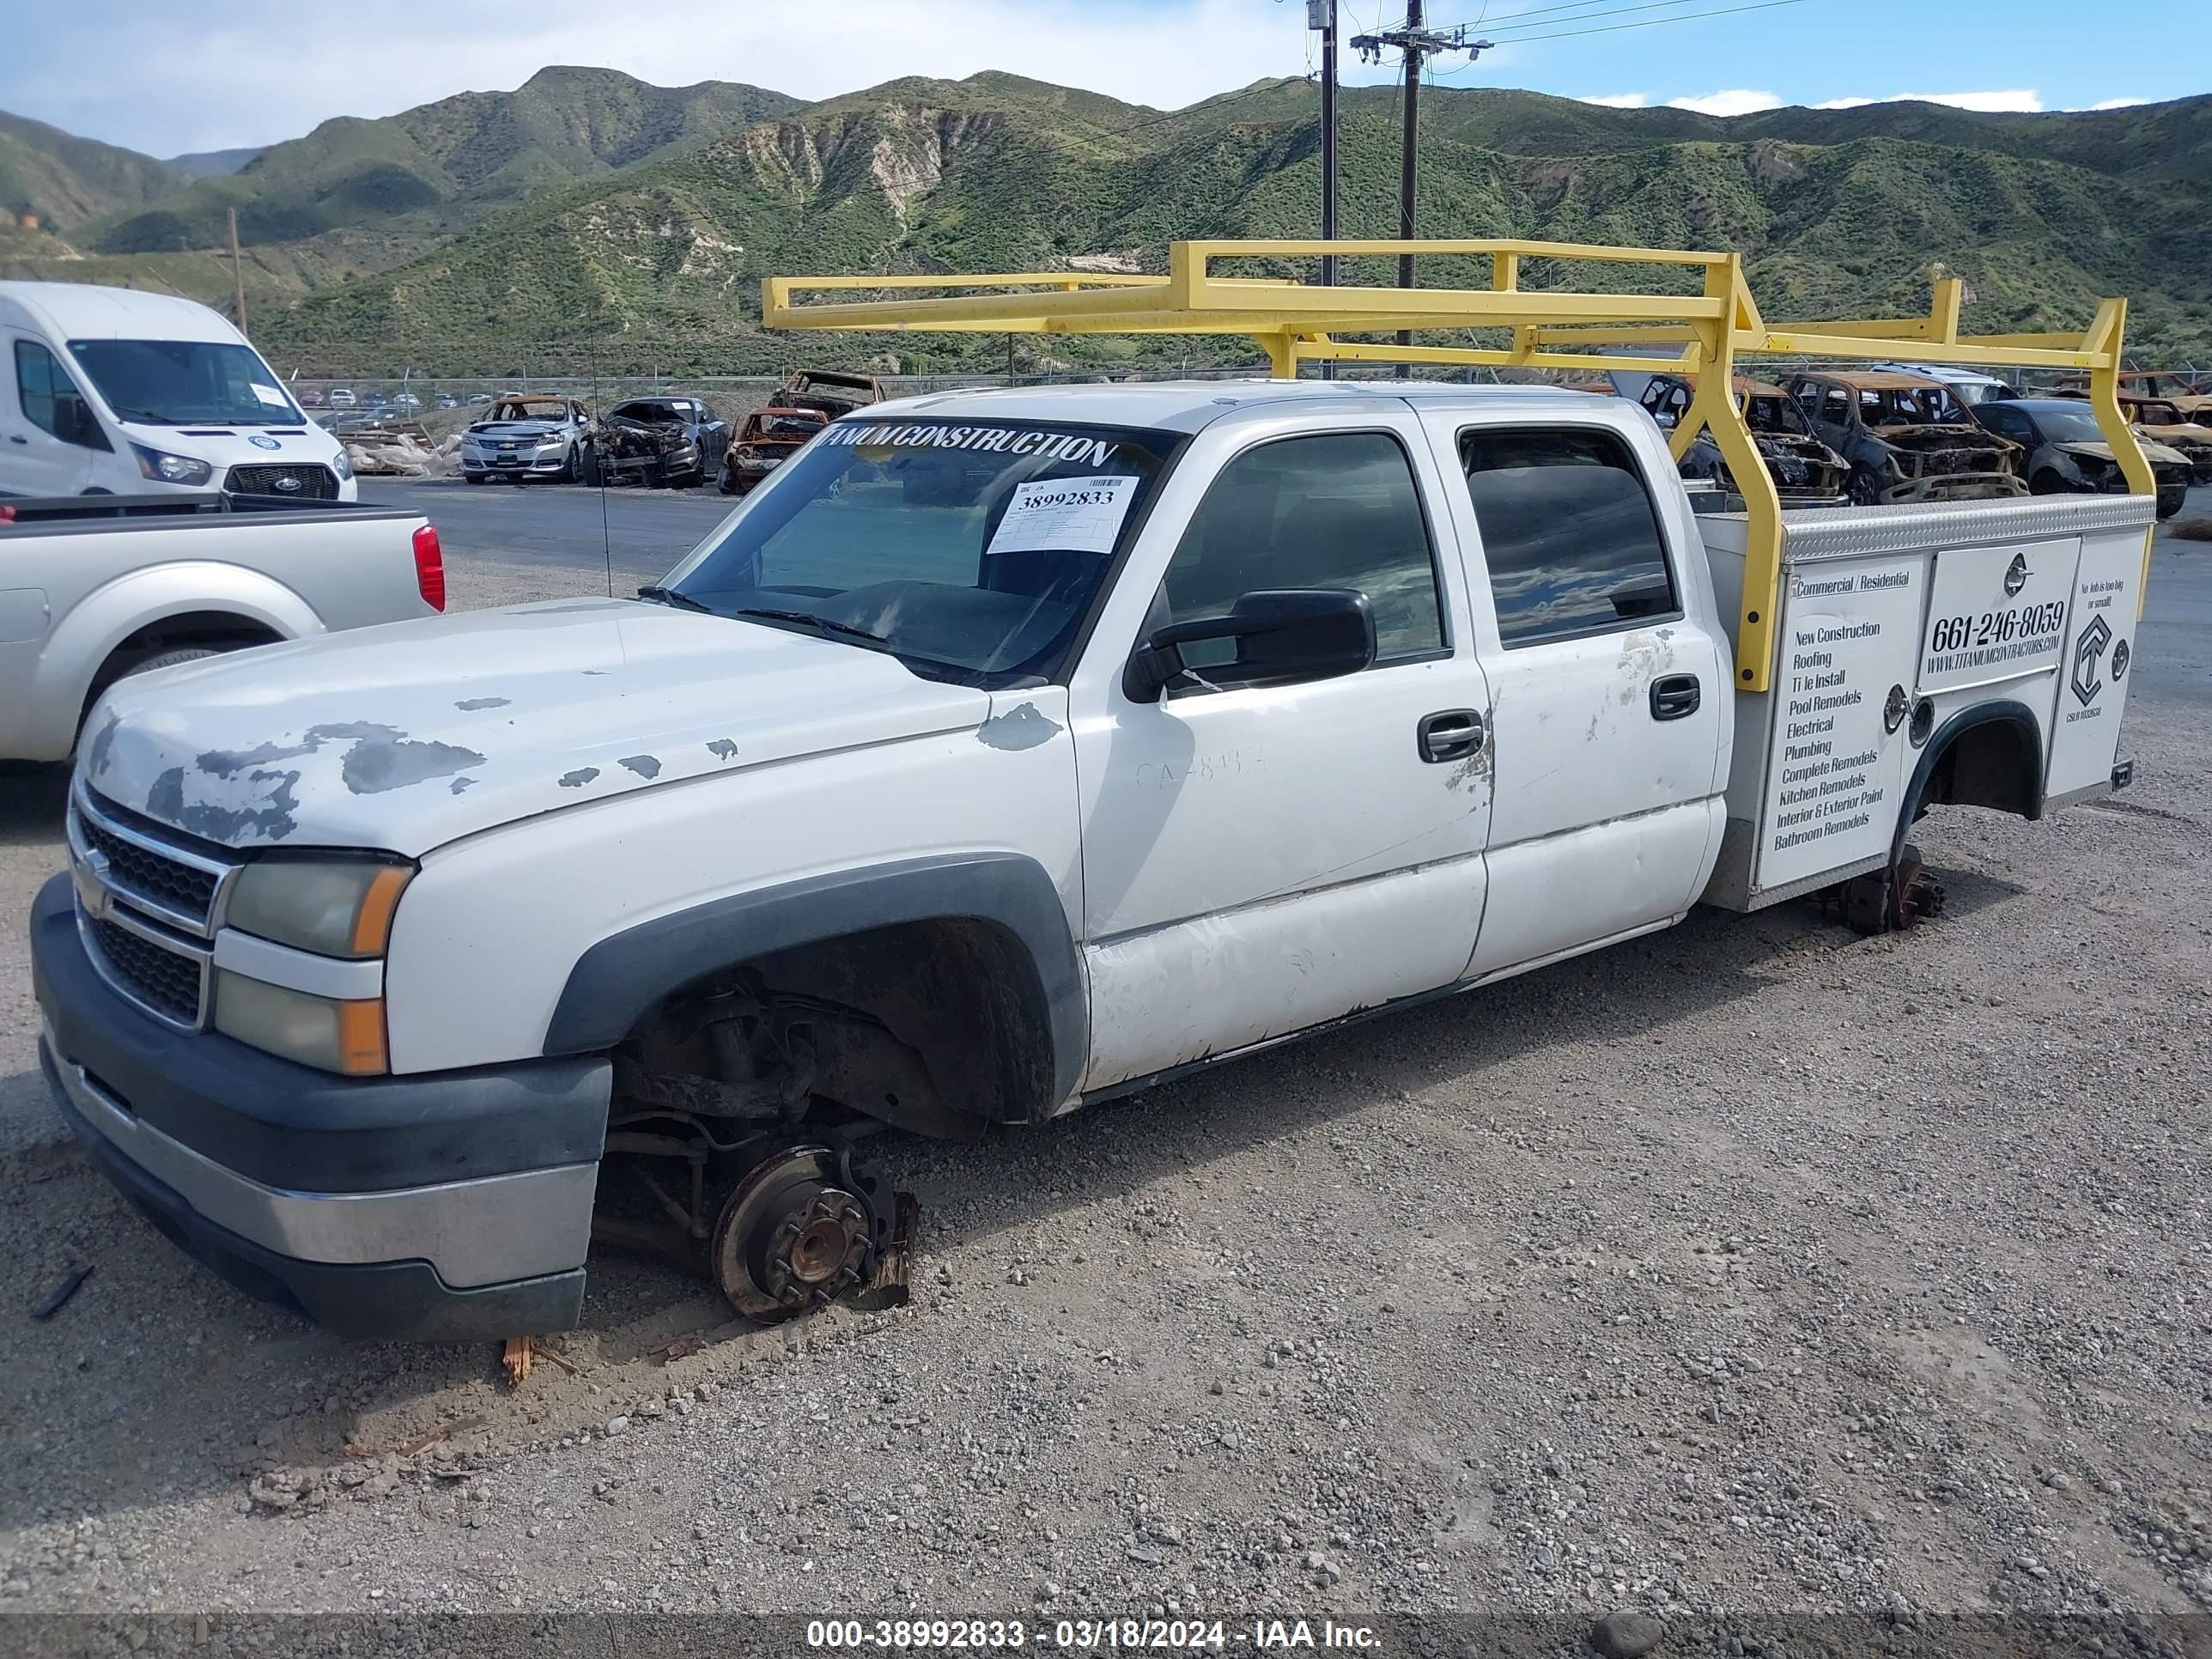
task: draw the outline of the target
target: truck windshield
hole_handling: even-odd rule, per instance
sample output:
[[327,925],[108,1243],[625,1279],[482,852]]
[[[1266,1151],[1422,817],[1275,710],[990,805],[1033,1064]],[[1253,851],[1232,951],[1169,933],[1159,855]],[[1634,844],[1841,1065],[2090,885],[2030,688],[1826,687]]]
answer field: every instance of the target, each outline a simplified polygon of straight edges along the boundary
[[1152,430],[1021,422],[846,421],[827,427],[673,572],[655,595],[720,614],[893,653],[918,672],[990,686],[1052,676],[1059,668],[1121,539],[1139,518],[1180,436]]
[[248,346],[216,342],[100,339],[71,341],[70,351],[119,420],[159,425],[290,426],[306,422],[267,364]]

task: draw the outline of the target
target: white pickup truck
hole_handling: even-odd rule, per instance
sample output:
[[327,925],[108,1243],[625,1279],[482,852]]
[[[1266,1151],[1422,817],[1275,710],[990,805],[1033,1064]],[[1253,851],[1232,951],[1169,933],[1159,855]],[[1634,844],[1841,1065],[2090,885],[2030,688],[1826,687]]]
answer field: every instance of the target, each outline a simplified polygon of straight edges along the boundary
[[434,1338],[520,1335],[574,1322],[593,1233],[668,1248],[762,1318],[801,1310],[866,1279],[890,1243],[894,1205],[850,1160],[854,1132],[874,1123],[942,1136],[1039,1120],[1304,1033],[1465,989],[1676,923],[1700,900],[1745,910],[1840,884],[1863,927],[1906,922],[1928,898],[1904,838],[1928,805],[1965,803],[2032,817],[2125,781],[2116,755],[2151,501],[2074,496],[1793,515],[1772,693],[1730,690],[1745,521],[1697,515],[1650,417],[1626,401],[1556,390],[1294,381],[964,392],[878,406],[830,426],[641,599],[540,603],[283,646],[115,687],[95,713],[73,789],[72,871],[42,892],[32,923],[45,1063],[62,1111],[112,1177],[201,1257],[343,1332]]
[[442,551],[435,531],[419,513],[351,504],[212,493],[198,495],[93,495],[0,501],[0,760],[51,761],[68,757],[93,702],[118,679],[261,644],[369,624],[435,615],[446,599]]

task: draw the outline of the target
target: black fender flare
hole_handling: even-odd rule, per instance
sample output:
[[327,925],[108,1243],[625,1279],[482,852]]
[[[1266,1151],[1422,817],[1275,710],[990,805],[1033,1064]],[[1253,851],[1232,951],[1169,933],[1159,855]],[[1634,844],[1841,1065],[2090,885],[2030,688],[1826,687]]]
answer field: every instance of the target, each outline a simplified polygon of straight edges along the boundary
[[542,1050],[548,1055],[604,1052],[632,1034],[664,997],[705,975],[763,955],[901,923],[970,919],[997,927],[1018,943],[1034,975],[1033,989],[1050,1033],[1055,1096],[1043,1111],[1073,1096],[1087,1062],[1088,1012],[1081,962],[1055,884],[1040,863],[1023,854],[990,852],[927,857],[838,872],[717,898],[637,924],[590,945],[574,964],[551,1015]]
[[2031,809],[2022,815],[2032,822],[2042,815],[2045,780],[2043,735],[2032,708],[2014,698],[1978,703],[1957,712],[1932,733],[1923,749],[1906,789],[1891,848],[1889,865],[1896,866],[1934,770],[1962,734],[1984,725],[2002,724],[2014,726],[2024,735],[2033,772],[2027,799]]

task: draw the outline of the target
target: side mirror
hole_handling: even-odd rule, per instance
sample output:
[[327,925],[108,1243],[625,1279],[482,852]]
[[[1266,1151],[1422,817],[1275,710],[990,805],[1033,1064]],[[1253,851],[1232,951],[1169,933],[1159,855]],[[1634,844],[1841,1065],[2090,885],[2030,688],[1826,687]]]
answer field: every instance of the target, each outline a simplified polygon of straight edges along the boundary
[[1367,595],[1353,589],[1313,588],[1254,591],[1242,595],[1228,615],[1173,623],[1157,629],[1132,656],[1124,672],[1123,691],[1133,702],[1156,702],[1165,687],[1187,671],[1183,646],[1225,638],[1237,642],[1235,660],[1204,670],[1205,682],[1217,688],[1291,684],[1329,678],[1360,672],[1373,663],[1376,652],[1375,625]]

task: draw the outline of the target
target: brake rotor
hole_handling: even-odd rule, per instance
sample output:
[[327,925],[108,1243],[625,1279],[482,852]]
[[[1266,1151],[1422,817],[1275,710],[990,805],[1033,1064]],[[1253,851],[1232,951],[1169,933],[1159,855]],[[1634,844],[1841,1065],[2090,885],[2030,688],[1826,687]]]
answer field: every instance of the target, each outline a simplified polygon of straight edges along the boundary
[[817,1309],[867,1282],[880,1224],[869,1199],[852,1188],[871,1189],[880,1183],[852,1182],[836,1154],[826,1146],[802,1146],[770,1156],[746,1174],[720,1212],[710,1239],[709,1261],[715,1280],[738,1312],[763,1322],[781,1321]]
[[1891,929],[1900,931],[1942,915],[1948,896],[1939,878],[1921,860],[1919,849],[1908,842],[1902,850],[1899,862],[1889,873],[1887,922]]

